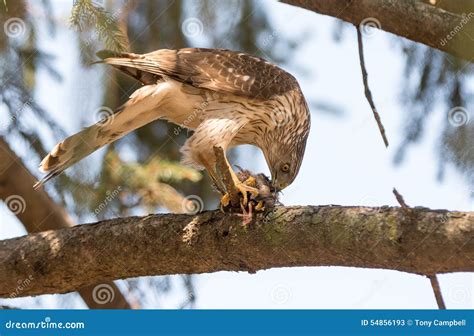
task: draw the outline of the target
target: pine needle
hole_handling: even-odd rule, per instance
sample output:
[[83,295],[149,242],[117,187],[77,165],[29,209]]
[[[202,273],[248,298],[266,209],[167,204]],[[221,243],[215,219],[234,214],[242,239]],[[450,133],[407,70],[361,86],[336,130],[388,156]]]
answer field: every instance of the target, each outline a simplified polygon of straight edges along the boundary
[[71,26],[76,28],[79,32],[83,32],[92,27],[94,28],[94,32],[104,44],[105,47],[114,51],[121,52],[128,50],[128,40],[125,34],[121,30],[116,17],[108,12],[103,8],[95,5],[89,0],[78,0],[74,5],[69,19]]

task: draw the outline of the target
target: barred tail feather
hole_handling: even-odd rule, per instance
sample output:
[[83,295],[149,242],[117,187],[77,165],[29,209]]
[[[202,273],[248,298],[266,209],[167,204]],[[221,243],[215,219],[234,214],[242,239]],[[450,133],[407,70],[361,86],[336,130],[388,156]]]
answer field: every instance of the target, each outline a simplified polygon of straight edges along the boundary
[[[49,180],[62,173],[67,168],[93,152],[100,147],[95,146],[96,141],[95,137],[99,132],[99,128],[97,125],[93,125],[67,138],[63,141],[57,144],[53,149],[41,162],[39,168],[40,172],[47,172],[48,174],[33,186],[36,190]],[[88,140],[86,139],[91,139],[92,141]]]
[[144,65],[142,61],[138,58],[133,56],[135,54],[128,54],[128,56],[117,57],[107,58],[99,62],[106,63],[113,66],[118,69],[124,73],[141,82],[146,85],[155,84],[162,78],[162,74],[157,70],[156,66]]
[[34,185],[35,190],[45,183],[54,177],[60,174],[66,169],[84,158],[100,148],[119,139],[132,131],[153,121],[160,117],[158,110],[162,96],[158,85],[149,85],[138,90],[131,96],[130,100],[113,114],[91,126],[90,126],[58,143],[53,149],[42,161],[39,168],[43,172],[49,173]]

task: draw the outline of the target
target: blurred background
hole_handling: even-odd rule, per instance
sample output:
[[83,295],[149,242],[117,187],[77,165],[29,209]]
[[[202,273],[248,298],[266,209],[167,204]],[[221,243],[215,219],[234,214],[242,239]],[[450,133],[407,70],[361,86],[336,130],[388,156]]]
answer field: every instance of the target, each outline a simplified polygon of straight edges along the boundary
[[[284,205],[398,205],[392,193],[393,186],[400,191],[409,205],[474,212],[474,162],[473,65],[436,50],[369,27],[362,29],[370,86],[391,146],[385,148],[364,95],[354,26],[308,11],[273,1],[229,0],[149,1],[51,0],[2,0],[0,4],[0,141],[12,150],[8,159],[20,162],[36,177],[40,177],[37,167],[42,158],[58,141],[105,116],[126,100],[140,84],[104,65],[89,65],[96,60],[95,52],[104,48],[144,53],[162,48],[205,47],[241,50],[270,60],[296,76],[309,103],[312,115],[312,126],[305,159],[298,178],[281,196]],[[117,281],[110,295],[123,296],[130,306],[145,308],[437,308],[429,280],[425,277],[393,271],[332,267],[274,269],[251,274],[223,272],[188,276],[145,277]],[[190,135],[188,131],[166,122],[156,122],[142,128],[84,160],[47,185],[46,189],[54,204],[64,209],[72,223],[86,223],[113,217],[165,212],[186,212],[217,207],[218,197],[204,174],[180,164],[179,148]],[[0,240],[27,234],[28,222],[21,215],[34,207],[14,192],[4,189],[0,209]],[[474,308],[474,275],[466,273],[440,275],[441,289],[448,308]],[[23,308],[87,308],[81,294],[70,294],[0,300],[0,304]],[[232,151],[232,162],[248,169],[269,173],[261,152],[249,145]],[[380,26],[378,18],[370,18],[371,25]]]

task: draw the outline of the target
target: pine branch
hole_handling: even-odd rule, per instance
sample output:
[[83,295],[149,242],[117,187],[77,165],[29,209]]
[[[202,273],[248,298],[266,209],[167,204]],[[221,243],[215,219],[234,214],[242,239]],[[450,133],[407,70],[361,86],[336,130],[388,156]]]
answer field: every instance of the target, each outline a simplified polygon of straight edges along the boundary
[[8,297],[24,279],[33,278],[17,296],[24,296],[70,292],[94,283],[146,275],[193,274],[223,271],[255,271],[276,267],[315,266],[344,266],[389,269],[427,275],[450,272],[474,272],[474,213],[411,208],[415,219],[408,216],[400,208],[386,207],[377,208],[330,206],[306,206],[302,207],[278,207],[271,213],[258,215],[249,226],[242,225],[242,217],[237,214],[224,214],[219,211],[204,212],[198,215],[178,215],[170,214],[120,218],[53,231],[48,231],[17,238],[0,241],[0,297]]
[[[74,225],[73,221],[63,208],[54,202],[44,190],[33,190],[31,186],[35,183],[36,179],[29,171],[18,156],[11,150],[6,142],[0,136],[0,200],[4,201],[6,207],[14,213],[24,226],[27,232],[34,233],[43,231],[70,227]],[[97,287],[92,283],[88,286],[84,286],[77,289],[80,295],[88,307],[94,309],[103,308],[101,309],[114,308],[127,309],[131,307],[116,285],[112,282],[108,283],[101,283],[101,285],[106,285],[110,288],[115,291],[114,297],[106,302],[102,302],[95,297],[94,291]],[[23,287],[27,287],[34,278],[28,276],[17,283],[16,287],[11,291],[8,298],[13,297],[20,296]]]
[[285,3],[310,10],[324,15],[328,15],[359,26],[366,19],[377,20],[380,24],[378,28],[394,34],[448,53],[470,62],[474,62],[474,39],[472,38],[474,30],[474,13],[468,12],[464,15],[452,12],[414,0],[348,0],[344,1],[324,0],[280,0]]
[[93,26],[95,30],[95,32],[104,43],[105,47],[111,50],[120,52],[128,50],[128,40],[125,34],[122,32],[115,16],[109,13],[103,8],[95,5],[89,0],[78,0],[74,5],[71,12],[70,21],[71,26],[75,27],[80,33]]

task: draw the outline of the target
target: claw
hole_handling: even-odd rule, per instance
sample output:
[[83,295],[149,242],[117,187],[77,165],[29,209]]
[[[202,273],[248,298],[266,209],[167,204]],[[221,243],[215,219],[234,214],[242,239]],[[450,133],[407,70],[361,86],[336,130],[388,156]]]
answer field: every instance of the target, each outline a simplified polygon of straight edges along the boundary
[[265,206],[264,201],[259,201],[255,207],[255,210],[258,211],[263,211],[265,210]]
[[237,185],[236,183],[236,187],[242,195],[243,199],[242,200],[242,205],[245,207],[247,207],[248,203],[248,197],[247,193],[248,191],[251,195],[253,199],[254,198],[259,194],[257,189],[253,187],[247,185],[241,182],[240,181]]
[[243,220],[242,224],[246,229],[252,223],[253,217],[253,204],[251,201],[248,205],[248,212],[247,209],[241,204],[242,214],[239,216],[242,216]]
[[251,176],[247,178],[243,183],[248,186],[253,187],[255,188],[257,183],[255,178],[252,176]]
[[220,204],[220,208],[222,212],[226,212],[224,210],[224,208],[228,206],[230,202],[230,197],[228,193],[226,193],[221,197]]

